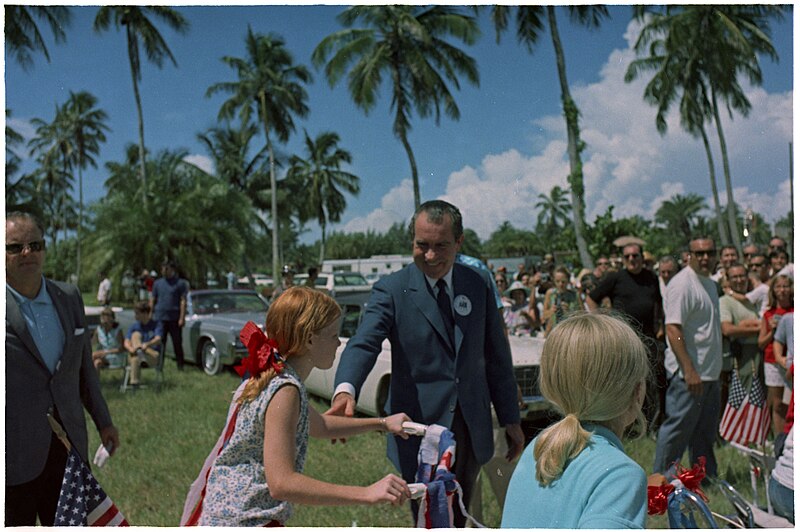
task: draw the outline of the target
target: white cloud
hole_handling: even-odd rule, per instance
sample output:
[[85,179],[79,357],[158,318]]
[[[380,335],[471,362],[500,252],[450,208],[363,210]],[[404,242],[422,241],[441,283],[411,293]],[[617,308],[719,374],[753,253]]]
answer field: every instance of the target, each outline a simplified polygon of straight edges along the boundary
[[207,173],[213,175],[215,171],[215,166],[212,160],[208,157],[204,155],[195,154],[191,154],[184,157],[183,160],[188,163],[192,164],[196,166]]
[[404,178],[399,185],[391,189],[381,200],[381,207],[374,210],[365,216],[352,219],[339,229],[345,233],[360,232],[365,232],[370,229],[379,232],[385,232],[396,222],[406,223],[414,209],[413,190],[412,181]]
[[23,141],[12,151],[22,160],[28,160],[30,157],[28,149],[26,148],[28,141],[35,137],[36,133],[35,128],[29,121],[11,117],[6,119],[6,125],[13,129],[23,137]]
[[[627,84],[623,75],[635,55],[630,47],[638,35],[638,23],[632,21],[626,33],[630,48],[612,51],[600,71],[600,81],[571,88],[572,94],[581,112],[581,138],[588,145],[582,154],[585,186],[586,213],[589,223],[613,204],[615,216],[641,215],[650,220],[661,203],[675,194],[696,193],[706,198],[709,209],[713,208],[706,154],[701,140],[693,138],[681,129],[676,108],[667,116],[668,130],[662,137],[655,128],[656,110],[641,99],[648,76]],[[478,168],[467,166],[450,173],[443,198],[462,209],[466,226],[475,230],[484,240],[506,219],[516,227],[530,229],[535,225],[537,196],[557,185],[566,188],[569,169],[566,148],[565,119],[559,114],[537,117],[532,123],[537,137],[531,140],[531,146],[543,146],[537,152],[525,153],[512,149],[504,152],[485,155]],[[772,94],[744,85],[753,108],[748,118],[737,115],[731,120],[723,110],[723,129],[727,143],[735,199],[742,208],[751,207],[772,223],[789,211],[788,176],[788,144],[792,138],[792,92]],[[725,205],[725,181],[716,128],[709,124],[707,132],[712,149],[721,204]],[[351,221],[345,228],[384,230],[387,224],[383,206],[366,217]],[[411,212],[410,194],[399,213]],[[384,203],[398,195],[394,188],[383,199]]]

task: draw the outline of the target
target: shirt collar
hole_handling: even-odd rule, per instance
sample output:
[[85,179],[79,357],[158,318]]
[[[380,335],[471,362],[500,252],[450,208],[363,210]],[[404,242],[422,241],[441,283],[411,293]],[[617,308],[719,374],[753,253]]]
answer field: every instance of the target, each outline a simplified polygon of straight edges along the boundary
[[[444,280],[449,290],[452,292],[452,285],[453,267],[451,266],[450,270],[440,279]],[[426,280],[428,284],[431,289],[435,288],[438,279],[431,278],[425,275]]]
[[608,428],[600,424],[589,422],[582,422],[581,424],[584,429],[603,437],[620,450],[624,452],[624,447],[618,436]]
[[49,295],[46,289],[46,285],[44,275],[42,279],[39,292],[35,298],[29,298],[21,294],[8,284],[7,287],[11,292],[16,301],[20,305],[27,303],[46,304],[52,304],[52,300]]

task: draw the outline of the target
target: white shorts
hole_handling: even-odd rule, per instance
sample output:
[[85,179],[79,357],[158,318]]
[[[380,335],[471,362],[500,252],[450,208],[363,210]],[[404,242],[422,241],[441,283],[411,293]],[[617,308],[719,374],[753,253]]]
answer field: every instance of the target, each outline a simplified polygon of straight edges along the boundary
[[764,362],[764,370],[765,384],[769,387],[782,387],[786,386],[786,369],[776,363],[770,363]]

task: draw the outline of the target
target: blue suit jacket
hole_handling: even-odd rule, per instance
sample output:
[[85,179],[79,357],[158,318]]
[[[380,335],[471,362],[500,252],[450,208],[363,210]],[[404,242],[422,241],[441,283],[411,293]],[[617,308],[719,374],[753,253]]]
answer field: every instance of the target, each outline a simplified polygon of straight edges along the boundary
[[[494,406],[500,425],[519,423],[520,418],[511,356],[493,294],[480,274],[467,266],[454,264],[453,281],[456,333],[454,347],[449,340],[436,301],[429,290],[423,273],[413,263],[375,284],[363,318],[356,335],[349,340],[336,373],[335,386],[348,381],[359,391],[375,363],[384,339],[388,338],[392,346],[391,382],[388,411],[392,413],[406,412],[415,422],[451,426],[457,402],[460,406],[469,430],[472,448],[479,463],[486,463],[494,453],[490,402]],[[388,456],[408,480],[417,469],[417,454],[420,438],[389,437]]]

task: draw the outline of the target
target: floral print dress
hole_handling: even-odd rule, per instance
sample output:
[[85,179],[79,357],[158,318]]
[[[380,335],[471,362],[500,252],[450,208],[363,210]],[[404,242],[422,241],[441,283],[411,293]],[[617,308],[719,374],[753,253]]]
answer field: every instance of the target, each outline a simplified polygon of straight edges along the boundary
[[[301,396],[300,412],[295,441],[296,454],[294,466],[297,472],[303,472],[308,442],[308,398],[304,385],[292,368],[287,364],[282,373],[273,378],[267,386],[256,399],[240,406],[233,435],[214,462],[209,474],[199,526],[263,526],[274,520],[283,524],[292,516],[292,507],[290,503],[272,498],[267,484],[263,460],[265,429],[265,414],[270,401],[280,387],[288,385],[297,387]],[[247,381],[240,385],[237,395]]]

